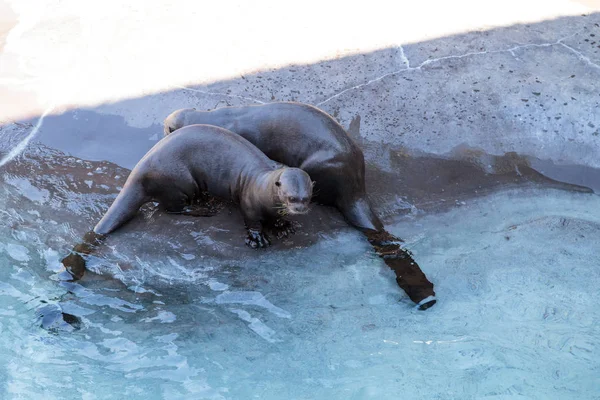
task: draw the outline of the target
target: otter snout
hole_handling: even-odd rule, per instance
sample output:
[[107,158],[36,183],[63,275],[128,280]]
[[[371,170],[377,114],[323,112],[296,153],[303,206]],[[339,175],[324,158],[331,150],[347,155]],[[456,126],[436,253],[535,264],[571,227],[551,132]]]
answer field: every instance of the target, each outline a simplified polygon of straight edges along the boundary
[[288,204],[287,206],[288,212],[290,215],[301,214],[306,214],[309,210],[309,208],[308,204]]
[[304,214],[308,212],[311,199],[311,197],[307,195],[310,193],[303,193],[303,195],[297,196],[289,196],[286,198],[285,205],[287,209],[289,214]]

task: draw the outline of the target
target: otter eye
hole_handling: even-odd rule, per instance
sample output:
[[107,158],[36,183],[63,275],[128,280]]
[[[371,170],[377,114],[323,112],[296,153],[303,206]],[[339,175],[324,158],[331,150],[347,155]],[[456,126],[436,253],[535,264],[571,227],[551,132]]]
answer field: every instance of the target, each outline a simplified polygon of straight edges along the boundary
[[288,200],[291,202],[297,202],[298,200],[298,198],[296,197],[288,197]]
[[281,186],[281,182],[280,181],[276,181],[275,184],[278,188],[279,187]]

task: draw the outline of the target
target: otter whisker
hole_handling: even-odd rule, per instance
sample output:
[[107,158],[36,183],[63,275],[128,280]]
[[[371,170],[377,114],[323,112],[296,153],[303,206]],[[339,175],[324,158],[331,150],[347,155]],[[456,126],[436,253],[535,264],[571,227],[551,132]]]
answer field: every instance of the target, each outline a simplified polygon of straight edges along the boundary
[[283,215],[283,216],[288,214],[289,211],[288,211],[287,207],[285,207],[277,209],[277,214],[279,215]]

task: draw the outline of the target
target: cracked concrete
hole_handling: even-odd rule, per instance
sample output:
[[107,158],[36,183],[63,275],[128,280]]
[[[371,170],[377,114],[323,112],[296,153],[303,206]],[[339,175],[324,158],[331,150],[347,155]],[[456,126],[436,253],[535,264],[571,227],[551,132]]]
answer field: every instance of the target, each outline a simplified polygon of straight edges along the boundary
[[[344,97],[347,92],[340,93],[327,100],[329,109],[342,109],[342,119],[358,114],[371,116],[364,119],[368,139],[400,145],[430,153],[445,154],[462,143],[481,148],[490,153],[497,154],[513,151],[567,163],[577,163],[596,167],[600,166],[597,156],[598,140],[596,128],[600,124],[598,113],[598,66],[590,66],[560,42],[549,44],[523,45],[504,50],[497,50],[429,60],[410,70],[401,71],[369,82],[370,90],[361,90]],[[370,110],[391,109],[390,102],[396,106],[396,113],[378,113]],[[553,68],[539,68],[540,60],[545,60]],[[498,71],[492,71],[490,66],[497,66]],[[400,116],[409,117],[401,123]],[[396,135],[388,134],[396,128]]]
[[474,52],[470,52],[458,55],[449,55],[438,58],[430,58],[422,62],[417,67],[411,67],[410,62],[404,53],[402,46],[399,47],[406,68],[391,72],[372,79],[365,83],[361,84],[345,89],[322,101],[321,101],[315,105],[320,106],[344,94],[349,91],[359,89],[381,80],[390,76],[396,75],[408,71],[420,70],[424,66],[452,59],[459,59],[473,56],[507,52],[516,58],[515,51],[521,49],[532,47],[546,47],[560,44],[568,48],[592,65],[598,67],[587,58],[571,47],[564,45],[563,41],[573,35],[571,35],[552,43],[544,43],[538,44],[534,43],[528,44],[523,44],[506,49]]

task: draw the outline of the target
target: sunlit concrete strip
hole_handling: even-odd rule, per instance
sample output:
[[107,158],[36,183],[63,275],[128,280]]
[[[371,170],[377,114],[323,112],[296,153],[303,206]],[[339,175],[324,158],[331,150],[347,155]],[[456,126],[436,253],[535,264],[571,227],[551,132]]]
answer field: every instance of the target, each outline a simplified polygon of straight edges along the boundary
[[[367,4],[337,1],[323,2],[305,0],[300,7],[292,7],[289,3],[266,0],[255,1],[199,2],[191,0],[169,2],[134,0],[126,3],[116,0],[82,2],[78,0],[51,1],[23,0],[0,0],[11,9],[19,22],[9,31],[0,55],[0,80],[19,90],[35,92],[41,105],[55,100],[57,91],[70,93],[61,104],[90,106],[153,94],[180,86],[204,85],[261,71],[293,65],[305,65],[433,39],[466,32],[534,22],[589,12],[595,7],[590,1],[554,0],[512,0],[489,2],[471,0],[416,2],[394,2],[375,0]],[[27,109],[12,112],[27,114]],[[19,115],[7,115],[14,119]]]

